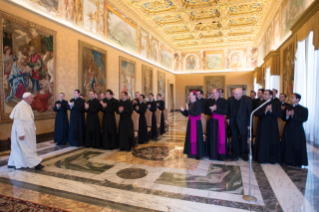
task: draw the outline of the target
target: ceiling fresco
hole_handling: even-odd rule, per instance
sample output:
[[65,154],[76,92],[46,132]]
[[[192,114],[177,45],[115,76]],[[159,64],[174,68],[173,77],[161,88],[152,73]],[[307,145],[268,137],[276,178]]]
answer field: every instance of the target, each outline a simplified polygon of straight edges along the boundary
[[176,51],[209,50],[207,49],[221,48],[235,46],[247,47],[256,45],[264,25],[268,25],[274,13],[278,8],[279,3],[283,0],[252,0],[248,1],[234,0],[109,0],[119,3],[127,8],[139,16],[141,20],[145,23],[169,44]]

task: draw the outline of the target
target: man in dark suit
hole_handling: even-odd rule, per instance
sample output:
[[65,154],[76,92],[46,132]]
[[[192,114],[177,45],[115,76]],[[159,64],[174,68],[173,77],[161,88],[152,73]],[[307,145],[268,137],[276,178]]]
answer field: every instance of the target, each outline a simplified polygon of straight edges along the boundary
[[273,88],[272,91],[273,95],[272,100],[273,100],[279,103],[279,100],[276,96],[278,92],[278,90]]
[[256,99],[256,92],[253,90],[251,90],[250,95],[250,97],[252,101]]
[[206,100],[207,99],[203,98],[203,91],[201,90],[200,89],[197,93],[197,101],[200,102],[202,110],[202,112],[200,113],[205,113]]
[[252,109],[255,110],[258,106],[260,103],[261,102],[263,102],[263,97],[264,89],[259,89],[257,92],[257,99],[252,100]]
[[230,125],[232,137],[232,145],[234,153],[232,160],[238,160],[240,155],[244,161],[248,161],[247,148],[247,141],[248,131],[250,128],[250,115],[252,111],[252,103],[250,98],[243,97],[243,92],[242,88],[238,88],[234,90],[234,97],[228,99],[229,103],[229,108],[227,116],[227,121]]

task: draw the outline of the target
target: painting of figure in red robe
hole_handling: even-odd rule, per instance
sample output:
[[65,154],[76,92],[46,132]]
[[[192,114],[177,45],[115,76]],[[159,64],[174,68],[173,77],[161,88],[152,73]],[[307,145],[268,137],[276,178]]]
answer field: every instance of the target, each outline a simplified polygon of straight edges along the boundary
[[22,97],[25,92],[31,92],[34,96],[35,102],[33,107],[35,118],[38,119],[54,117],[52,110],[54,106],[55,76],[56,63],[55,62],[55,38],[56,32],[50,30],[36,24],[2,12],[0,12],[0,18],[2,22],[2,26],[0,29],[0,33],[3,44],[3,49],[0,54],[2,61],[0,65],[0,73],[3,77],[2,86],[0,86],[2,98],[0,108],[4,108],[1,112],[1,120],[8,120],[10,113],[16,104],[22,100]]

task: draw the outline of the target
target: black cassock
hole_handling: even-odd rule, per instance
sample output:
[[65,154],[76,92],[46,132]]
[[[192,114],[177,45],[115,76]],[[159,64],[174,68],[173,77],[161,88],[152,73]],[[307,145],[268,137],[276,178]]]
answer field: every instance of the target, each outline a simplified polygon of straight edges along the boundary
[[[196,127],[194,124],[195,129],[191,129],[191,122],[190,118],[188,119],[186,135],[184,147],[184,154],[186,154],[189,156],[194,156],[198,158],[205,156],[204,150],[203,131],[200,116],[202,109],[201,103],[197,101],[193,102],[195,103],[189,103],[189,110],[183,110],[182,114],[187,117],[192,116],[193,118],[197,117],[198,120],[196,120]],[[196,154],[192,154],[191,135],[191,131],[196,133]]]
[[105,149],[109,149],[112,150],[118,148],[117,131],[116,121],[114,112],[116,112],[118,107],[118,100],[111,98],[109,101],[106,97],[102,102],[107,103],[107,107],[105,108],[101,107],[101,111],[105,114],[103,114],[102,128],[102,140],[101,147]]
[[260,104],[261,100],[259,99],[253,99],[252,102],[252,110],[255,110]]
[[147,105],[151,105],[152,106],[148,109],[152,112],[152,118],[151,133],[151,138],[154,139],[152,138],[157,138],[158,134],[157,127],[157,122],[156,115],[157,105],[155,101],[151,101],[153,102],[147,102]]
[[86,134],[85,132],[86,137],[85,142],[85,146],[88,147],[100,148],[101,139],[100,122],[99,117],[99,113],[101,109],[101,105],[99,100],[98,99],[94,99],[92,100],[88,100],[89,108],[85,111],[87,112],[86,123]]
[[143,102],[142,103],[138,103],[136,106],[140,107],[138,108],[140,109],[135,111],[138,113],[139,113],[139,126],[138,139],[139,143],[147,143],[148,141],[148,135],[147,124],[145,116],[145,113],[147,109],[147,105]]
[[[208,123],[207,124],[207,130],[206,151],[207,157],[208,155],[210,159],[213,159],[222,160],[226,158],[227,150],[227,137],[226,122],[224,117],[224,123],[220,124],[218,119],[210,118]],[[210,116],[212,116],[214,112],[215,113],[219,115],[223,115],[223,116],[227,115],[228,109],[228,101],[222,98],[219,98],[216,103],[215,99],[211,99],[207,100],[206,104],[205,113]],[[219,128],[224,128],[224,145],[219,147],[219,138],[220,134],[219,132]],[[213,106],[216,104],[217,106],[217,110],[212,113],[209,107]],[[224,150],[226,150],[224,154],[220,153]]]
[[84,114],[84,100],[80,98],[75,99],[71,99],[70,102],[74,102],[74,107],[70,108],[71,112],[70,116],[69,139],[69,145],[72,146],[83,146],[84,144],[84,131],[85,127]]
[[135,146],[134,137],[134,133],[133,122],[131,116],[133,112],[133,106],[131,101],[129,100],[124,101],[120,100],[118,107],[123,106],[124,110],[120,113],[119,113],[118,109],[117,111],[120,115],[119,128],[118,135],[119,133],[119,146],[121,150],[131,150],[131,148]]
[[286,123],[283,131],[281,147],[282,153],[282,162],[291,165],[299,165],[299,166],[303,165],[307,166],[308,163],[305,132],[302,123],[308,120],[308,109],[302,106],[298,105],[294,107],[290,105],[286,108],[289,110],[294,110],[294,115],[286,120],[286,116],[283,118]]
[[158,99],[157,104],[159,104],[158,108],[161,112],[161,116],[160,127],[160,133],[161,135],[165,133],[165,121],[164,116],[165,102],[163,100],[159,100]]
[[208,101],[212,99],[208,99],[202,98],[197,100],[197,101],[201,103],[202,113],[205,113],[206,107],[205,109],[207,102]]
[[[256,139],[254,147],[254,160],[260,163],[277,163],[275,162],[281,163],[280,139],[280,137],[277,118],[282,118],[282,112],[280,106],[280,104],[276,101],[273,100],[267,104],[259,109],[259,110],[255,112],[255,115],[259,117],[257,128]],[[272,112],[265,113],[265,108],[272,103]]]
[[[57,113],[56,116],[55,120],[54,137],[54,142],[58,144],[59,145],[65,145],[68,141],[68,136],[69,124],[67,111],[69,108],[68,102],[64,100],[60,101],[56,101],[55,103],[55,106],[53,110]],[[56,106],[56,104],[60,104],[62,106],[58,109]]]

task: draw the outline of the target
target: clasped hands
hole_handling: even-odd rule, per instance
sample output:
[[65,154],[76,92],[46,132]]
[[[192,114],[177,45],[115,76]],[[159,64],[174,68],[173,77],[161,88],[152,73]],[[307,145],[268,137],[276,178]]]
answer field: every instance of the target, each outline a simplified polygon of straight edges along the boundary
[[59,110],[61,108],[61,104],[57,103],[56,106]]
[[271,104],[267,106],[265,110],[266,113],[270,111],[271,113],[272,109],[272,105]]
[[123,106],[120,106],[118,110],[119,110],[120,113],[123,112],[124,108]]
[[104,103],[101,99],[100,103],[104,109],[105,108],[107,107],[107,103]]
[[217,109],[217,105],[216,104],[214,105],[210,107],[209,107],[212,112],[216,111]]
[[286,113],[287,118],[288,117],[292,117],[294,114],[294,110],[289,110],[291,111],[287,110]]
[[89,108],[89,104],[87,103],[85,103],[85,109],[88,109]]

